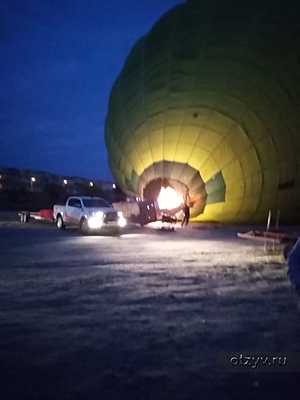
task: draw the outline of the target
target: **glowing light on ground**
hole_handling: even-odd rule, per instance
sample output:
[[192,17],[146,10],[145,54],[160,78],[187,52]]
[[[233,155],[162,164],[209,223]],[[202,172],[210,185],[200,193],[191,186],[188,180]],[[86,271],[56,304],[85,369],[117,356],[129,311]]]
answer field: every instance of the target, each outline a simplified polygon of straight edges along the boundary
[[176,192],[173,188],[169,187],[162,187],[157,200],[160,210],[170,210],[175,209],[179,207],[183,204],[183,197]]
[[147,223],[147,227],[151,228],[152,229],[160,229],[164,226],[163,225],[162,221],[154,221],[156,222],[152,222],[148,224]]

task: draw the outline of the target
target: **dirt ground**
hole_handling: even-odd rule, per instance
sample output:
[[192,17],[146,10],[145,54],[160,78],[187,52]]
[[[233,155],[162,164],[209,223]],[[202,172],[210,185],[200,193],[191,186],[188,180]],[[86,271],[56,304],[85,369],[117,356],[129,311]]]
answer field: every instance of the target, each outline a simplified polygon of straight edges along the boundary
[[[279,248],[266,251],[263,245],[237,239],[236,232],[242,228],[190,229],[173,233],[132,228],[119,237],[99,236],[84,237],[74,230],[58,231],[52,226],[35,224],[22,226],[12,222],[0,226],[0,394],[3,399],[153,399],[268,399],[297,398],[300,386],[300,329],[297,299],[287,279],[287,269]],[[234,365],[233,361],[242,356],[257,357],[257,355],[286,356],[290,363],[286,366],[256,368],[244,365]]]

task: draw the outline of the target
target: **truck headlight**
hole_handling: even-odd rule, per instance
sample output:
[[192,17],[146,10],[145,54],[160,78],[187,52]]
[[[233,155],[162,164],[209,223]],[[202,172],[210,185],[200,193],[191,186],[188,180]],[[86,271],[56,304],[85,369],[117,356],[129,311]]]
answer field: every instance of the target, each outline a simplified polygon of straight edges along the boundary
[[127,224],[127,222],[123,215],[123,214],[120,210],[118,213],[118,225],[122,228],[126,226]]
[[90,217],[88,219],[88,224],[89,228],[94,229],[99,229],[103,226],[104,213],[100,211],[98,212],[97,212]]
[[101,211],[99,211],[95,213],[95,216],[99,217],[98,218],[103,220],[104,218],[104,213]]

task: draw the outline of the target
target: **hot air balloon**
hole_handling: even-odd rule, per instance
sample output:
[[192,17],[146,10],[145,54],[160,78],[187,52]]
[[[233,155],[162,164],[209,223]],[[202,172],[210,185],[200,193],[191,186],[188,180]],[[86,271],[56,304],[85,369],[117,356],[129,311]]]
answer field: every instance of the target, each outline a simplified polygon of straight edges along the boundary
[[235,1],[221,2],[214,0],[188,0],[162,16],[152,29],[135,44],[112,88],[106,122],[105,136],[111,170],[118,184],[126,193],[146,199],[158,199],[162,188],[174,190],[181,198],[188,188],[192,201],[191,217],[199,221],[246,222],[261,222],[265,219],[269,210],[280,210],[282,221],[299,221],[300,213],[300,107],[300,6],[292,0],[265,2],[254,0],[248,3]]

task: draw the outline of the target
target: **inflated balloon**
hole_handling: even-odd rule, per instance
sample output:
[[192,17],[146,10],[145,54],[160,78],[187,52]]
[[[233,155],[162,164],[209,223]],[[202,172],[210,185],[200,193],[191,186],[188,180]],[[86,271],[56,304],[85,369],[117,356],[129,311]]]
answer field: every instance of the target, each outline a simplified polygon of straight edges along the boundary
[[112,89],[106,125],[106,141],[111,169],[119,185],[126,193],[149,199],[157,199],[163,187],[171,187],[183,196],[188,188],[193,205],[190,215],[198,220],[212,220],[237,222],[265,220],[269,209],[279,211],[283,221],[296,221],[300,215],[300,39],[300,5],[292,0],[265,2],[254,0],[247,3],[239,1],[191,0],[167,12],[149,32],[136,43]]

